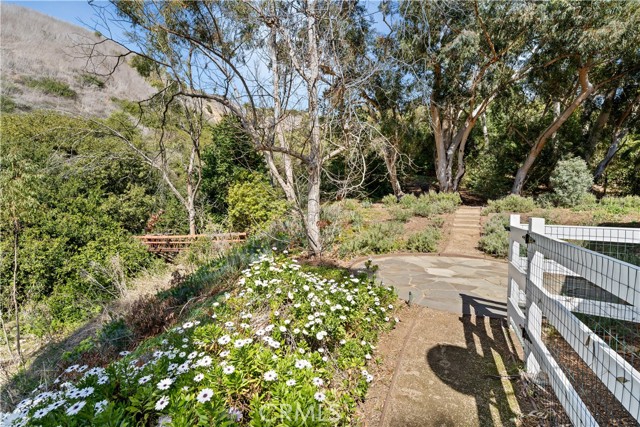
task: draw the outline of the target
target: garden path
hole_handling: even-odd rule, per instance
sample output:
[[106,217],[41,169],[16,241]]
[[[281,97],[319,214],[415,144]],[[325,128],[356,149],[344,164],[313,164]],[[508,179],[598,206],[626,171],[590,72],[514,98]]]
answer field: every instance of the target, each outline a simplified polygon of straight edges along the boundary
[[[400,323],[379,345],[375,356],[383,360],[376,381],[368,394],[364,409],[366,425],[371,427],[454,426],[516,426],[516,420],[521,411],[513,386],[507,376],[515,372],[521,350],[503,326],[506,309],[507,264],[499,261],[459,256],[445,256],[410,254],[398,254],[373,257],[373,263],[379,267],[375,275],[386,285],[394,285],[401,299],[411,302],[411,308],[399,311]],[[364,269],[364,261],[360,261],[352,267]],[[479,211],[477,228],[479,236]]]
[[481,232],[481,215],[482,207],[468,206],[460,206],[454,214],[452,223],[446,245],[440,255],[454,256],[458,255],[486,258],[486,255],[477,248]]

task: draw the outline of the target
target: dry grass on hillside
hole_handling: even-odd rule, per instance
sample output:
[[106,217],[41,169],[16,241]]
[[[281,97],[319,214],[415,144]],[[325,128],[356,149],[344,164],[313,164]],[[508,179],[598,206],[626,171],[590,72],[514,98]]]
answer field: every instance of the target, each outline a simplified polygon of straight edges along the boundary
[[[152,87],[133,69],[127,65],[118,67],[113,76],[105,77],[115,64],[115,58],[101,58],[101,60],[89,60],[87,46],[100,41],[100,37],[84,29],[23,7],[11,4],[0,3],[0,35],[1,47],[0,64],[2,83],[2,94],[10,98],[20,106],[54,109],[75,113],[105,116],[116,108],[111,98],[134,100],[143,100],[153,93]],[[37,88],[30,87],[26,84],[29,80],[49,78],[67,85],[78,94],[75,98],[50,95]],[[106,42],[98,47],[102,54],[113,55],[124,51],[114,43]],[[95,76],[96,81],[86,76]]]

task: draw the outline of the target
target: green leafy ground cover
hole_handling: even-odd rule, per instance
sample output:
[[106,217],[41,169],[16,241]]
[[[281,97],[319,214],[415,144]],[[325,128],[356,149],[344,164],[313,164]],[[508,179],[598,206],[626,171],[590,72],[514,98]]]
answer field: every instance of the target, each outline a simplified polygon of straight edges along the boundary
[[263,255],[243,271],[234,290],[224,294],[197,310],[189,321],[143,343],[133,353],[123,352],[121,359],[104,367],[70,365],[48,390],[38,388],[10,414],[1,414],[3,425],[77,426],[82,425],[217,425],[348,425],[352,420],[356,403],[364,397],[368,384],[374,378],[365,370],[379,332],[388,328],[395,322],[391,315],[396,299],[393,290],[375,284],[369,278],[349,276],[344,270],[302,266],[282,255]]

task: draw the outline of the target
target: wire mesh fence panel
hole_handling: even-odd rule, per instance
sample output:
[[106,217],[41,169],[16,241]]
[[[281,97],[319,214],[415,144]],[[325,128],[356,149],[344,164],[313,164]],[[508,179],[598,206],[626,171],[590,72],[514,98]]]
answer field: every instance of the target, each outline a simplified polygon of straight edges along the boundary
[[[509,320],[512,327],[517,328],[527,356],[527,369],[533,374],[544,374],[563,406],[568,416],[575,425],[637,425],[640,418],[640,293],[640,269],[639,265],[640,230],[606,227],[545,226],[543,219],[532,218],[528,225],[519,224],[519,216],[511,218],[509,282]],[[521,254],[526,246],[526,260]]]

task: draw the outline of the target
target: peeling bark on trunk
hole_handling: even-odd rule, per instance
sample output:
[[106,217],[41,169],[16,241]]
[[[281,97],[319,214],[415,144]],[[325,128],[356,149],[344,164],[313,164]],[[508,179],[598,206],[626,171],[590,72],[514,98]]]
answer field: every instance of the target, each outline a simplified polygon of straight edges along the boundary
[[598,165],[594,174],[594,182],[597,182],[601,177],[609,164],[621,147],[620,148],[620,143],[622,139],[626,136],[627,130],[621,132],[616,129],[612,138],[612,142],[608,149],[606,154],[604,158]]
[[528,173],[530,169],[548,141],[567,120],[580,105],[594,92],[594,88],[589,81],[588,76],[588,69],[582,68],[579,72],[581,90],[578,96],[574,100],[560,115],[556,120],[552,123],[539,135],[524,162],[517,171],[511,193],[518,195],[522,192]]
[[613,105],[613,99],[616,91],[614,87],[607,95],[603,104],[602,109],[593,127],[590,132],[586,145],[585,156],[585,162],[590,163],[593,154],[598,143],[603,129],[609,121]]
[[309,66],[306,78],[308,99],[309,127],[309,140],[310,146],[308,171],[309,175],[307,209],[306,229],[310,248],[315,256],[320,256],[322,252],[322,245],[319,226],[320,216],[320,185],[323,156],[321,149],[319,114],[319,101],[318,84],[320,77],[319,58],[317,38],[316,5],[315,0],[311,0],[307,4],[308,27],[307,32],[309,58]]
[[399,200],[406,194],[402,190],[401,185],[398,178],[397,169],[397,164],[398,152],[395,146],[390,143],[389,144],[385,144],[381,150],[383,159],[385,163],[389,177],[390,182],[395,197]]

